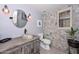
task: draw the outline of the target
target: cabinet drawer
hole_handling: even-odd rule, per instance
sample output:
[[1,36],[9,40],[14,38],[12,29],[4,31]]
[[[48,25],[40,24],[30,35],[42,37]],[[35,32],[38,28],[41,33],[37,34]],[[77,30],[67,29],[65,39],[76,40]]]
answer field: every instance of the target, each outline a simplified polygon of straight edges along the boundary
[[24,54],[32,54],[33,52],[33,48],[34,50],[33,46],[33,42],[28,42],[30,43],[25,44],[23,50],[24,48]]

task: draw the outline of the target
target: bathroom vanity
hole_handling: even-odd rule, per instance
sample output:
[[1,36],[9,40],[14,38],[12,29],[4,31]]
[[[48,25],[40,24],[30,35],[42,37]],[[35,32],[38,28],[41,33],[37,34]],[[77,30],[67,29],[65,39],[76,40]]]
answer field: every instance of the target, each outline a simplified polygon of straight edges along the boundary
[[9,41],[4,43],[0,43],[0,54],[39,54],[40,52],[40,44],[39,37],[38,36],[34,36],[31,40],[31,38],[27,39],[29,38],[20,37],[14,38]]

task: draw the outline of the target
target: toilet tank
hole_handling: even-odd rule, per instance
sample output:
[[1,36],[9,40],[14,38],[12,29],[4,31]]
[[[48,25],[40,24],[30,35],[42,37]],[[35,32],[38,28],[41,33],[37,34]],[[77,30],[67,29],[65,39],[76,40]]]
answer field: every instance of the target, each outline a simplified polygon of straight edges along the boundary
[[40,38],[40,40],[43,39],[43,33],[39,33],[38,35]]

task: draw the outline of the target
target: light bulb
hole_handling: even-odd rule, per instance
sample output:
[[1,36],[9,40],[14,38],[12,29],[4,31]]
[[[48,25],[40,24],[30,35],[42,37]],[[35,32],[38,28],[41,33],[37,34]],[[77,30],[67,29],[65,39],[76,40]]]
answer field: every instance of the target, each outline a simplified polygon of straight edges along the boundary
[[31,14],[29,12],[28,19],[32,19]]
[[9,13],[9,9],[8,8],[6,4],[2,10],[5,14],[8,14]]
[[7,9],[4,10],[5,13],[9,13],[9,10]]

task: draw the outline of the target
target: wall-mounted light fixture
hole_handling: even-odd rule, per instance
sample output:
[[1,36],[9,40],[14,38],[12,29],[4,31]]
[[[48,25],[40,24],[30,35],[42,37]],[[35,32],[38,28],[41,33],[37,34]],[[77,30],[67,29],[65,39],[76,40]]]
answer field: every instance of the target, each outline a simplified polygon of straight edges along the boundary
[[3,9],[2,7],[2,12],[6,13],[4,14],[9,14],[10,12],[10,11],[7,5],[4,5]]

